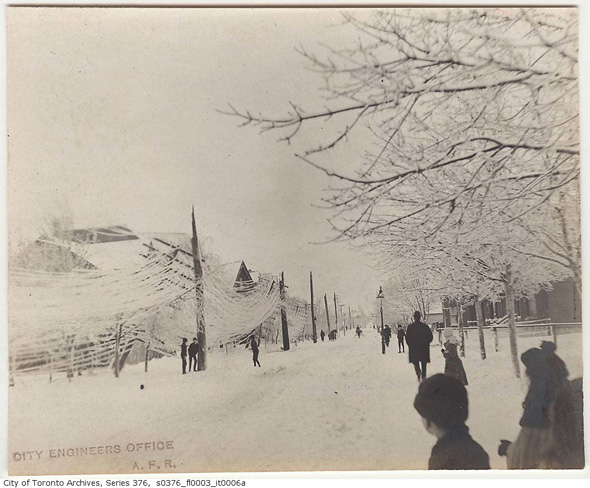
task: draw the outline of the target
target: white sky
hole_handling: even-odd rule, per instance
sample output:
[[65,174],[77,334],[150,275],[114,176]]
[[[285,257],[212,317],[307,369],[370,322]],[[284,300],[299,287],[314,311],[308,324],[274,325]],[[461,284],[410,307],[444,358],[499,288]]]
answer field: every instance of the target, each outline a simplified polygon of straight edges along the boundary
[[324,176],[294,158],[295,147],[277,142],[278,134],[260,135],[255,128],[238,128],[239,120],[217,113],[229,103],[240,108],[278,114],[286,112],[290,100],[312,108],[318,101],[322,78],[306,70],[306,62],[293,48],[303,45],[312,52],[322,42],[332,45],[352,42],[357,36],[337,25],[342,21],[338,10],[126,9],[16,9],[7,11],[8,49],[8,98],[9,166],[8,171],[9,235],[35,236],[43,222],[63,200],[73,208],[75,227],[127,224],[135,231],[190,232],[190,209],[194,203],[199,233],[210,237],[210,249],[226,261],[244,260],[252,270],[276,273],[284,270],[291,293],[307,298],[310,269],[314,272],[315,296],[336,292],[346,304],[367,306],[366,299],[372,303],[381,280],[364,257],[342,245],[312,245],[331,235],[326,213],[310,207],[318,203],[327,182]]

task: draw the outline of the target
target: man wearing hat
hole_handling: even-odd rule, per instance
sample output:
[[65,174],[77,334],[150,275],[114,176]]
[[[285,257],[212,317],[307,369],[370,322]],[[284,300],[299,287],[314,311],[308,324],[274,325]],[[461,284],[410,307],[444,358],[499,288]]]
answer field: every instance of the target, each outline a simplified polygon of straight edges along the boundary
[[182,338],[181,350],[182,368],[182,374],[186,374],[186,370],[187,362],[186,358],[187,356],[187,338]]
[[195,336],[192,343],[189,346],[188,350],[189,354],[189,372],[192,371],[196,371],[197,367],[197,355],[199,351],[199,345]]
[[414,402],[414,407],[421,416],[426,430],[438,440],[432,450],[428,465],[430,470],[473,470],[490,469],[488,454],[471,436],[465,423],[468,417],[468,402],[467,391],[460,381],[455,378],[442,374],[436,374],[421,383]]
[[426,373],[427,363],[430,362],[430,344],[433,339],[433,335],[429,326],[421,321],[421,313],[417,310],[414,314],[414,322],[409,325],[407,329],[405,338],[409,349],[409,362],[413,364],[419,381],[426,379]]

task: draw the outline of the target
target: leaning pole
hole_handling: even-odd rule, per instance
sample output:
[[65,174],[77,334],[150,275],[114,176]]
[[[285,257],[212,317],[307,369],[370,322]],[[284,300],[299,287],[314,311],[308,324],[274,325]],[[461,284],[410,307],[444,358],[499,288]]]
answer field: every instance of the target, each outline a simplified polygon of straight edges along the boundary
[[284,278],[284,272],[281,272],[280,280],[279,284],[281,305],[280,309],[281,315],[282,332],[283,344],[283,350],[287,352],[290,348],[290,341],[289,336],[287,316],[286,307],[286,296]]
[[206,358],[207,354],[206,333],[204,315],[204,302],[203,275],[200,251],[197,236],[194,209],[193,205],[192,212],[192,250],[194,267],[196,300],[196,313],[197,339],[199,346],[197,365],[197,370],[202,371],[206,370],[207,364]]
[[314,306],[313,280],[312,273],[310,270],[310,284],[311,306],[311,310],[312,330],[312,334],[313,342],[317,344],[317,335],[316,320]]

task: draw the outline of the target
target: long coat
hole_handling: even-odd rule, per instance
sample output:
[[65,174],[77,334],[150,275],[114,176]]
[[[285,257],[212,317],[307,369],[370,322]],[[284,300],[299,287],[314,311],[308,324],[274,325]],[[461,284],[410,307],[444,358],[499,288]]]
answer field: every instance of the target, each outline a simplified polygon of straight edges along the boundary
[[196,357],[199,351],[199,344],[194,342],[189,345],[188,350],[189,356],[194,357]]
[[427,324],[420,322],[414,322],[408,326],[405,339],[409,349],[409,363],[422,362],[430,362],[430,344],[434,338],[431,329]]
[[450,376],[457,378],[464,385],[469,385],[462,361],[459,357],[457,350],[457,344],[447,341],[444,345],[443,355],[445,358],[445,365],[444,374]]

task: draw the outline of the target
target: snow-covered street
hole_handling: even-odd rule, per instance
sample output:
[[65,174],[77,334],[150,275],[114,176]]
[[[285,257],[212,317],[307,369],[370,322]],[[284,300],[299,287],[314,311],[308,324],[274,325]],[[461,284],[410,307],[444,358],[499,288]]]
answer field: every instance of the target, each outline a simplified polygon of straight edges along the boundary
[[[62,373],[49,384],[47,376],[22,376],[10,393],[9,473],[14,474],[128,472],[201,472],[309,470],[374,470],[425,469],[435,439],[425,431],[412,403],[418,384],[406,354],[399,354],[394,340],[384,356],[381,352],[380,337],[374,329],[365,329],[362,339],[356,339],[351,332],[334,342],[300,343],[286,353],[261,346],[261,368],[253,368],[249,349],[236,349],[227,354],[222,350],[211,353],[207,372],[180,375],[180,358],[168,358],[150,361],[147,375],[142,364],[126,367],[118,380],[108,371],[77,377],[70,384]],[[468,422],[472,435],[489,452],[492,468],[503,469],[506,461],[496,453],[499,440],[516,438],[526,382],[515,379],[510,361],[507,338],[502,340],[499,353],[488,343],[488,360],[479,359],[476,333],[467,340],[467,357],[463,359],[469,380],[470,416]],[[559,336],[557,353],[566,361],[572,378],[582,375],[581,333]],[[443,371],[444,361],[435,340],[432,345],[428,375]],[[520,338],[519,352],[539,344],[544,337]],[[169,449],[144,452],[146,442],[169,442]],[[80,451],[93,446],[119,446],[121,454],[111,449]],[[142,451],[130,456],[130,449]]]

